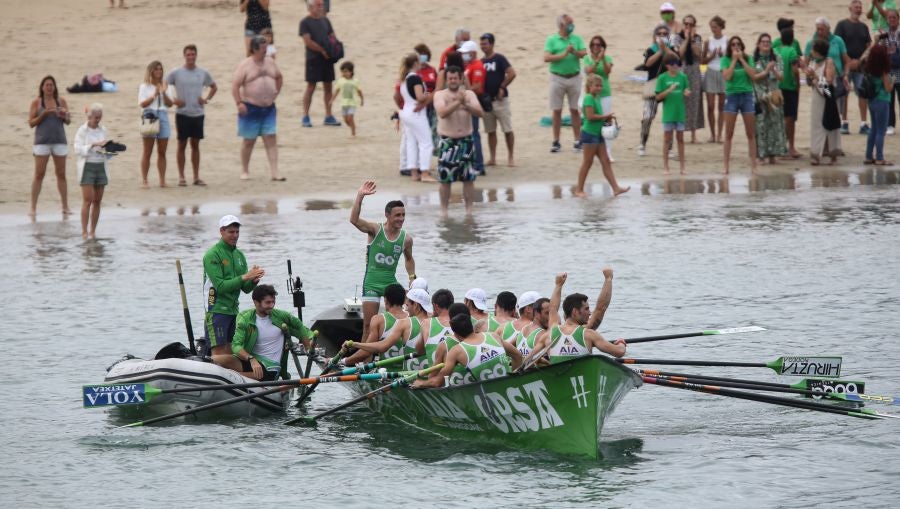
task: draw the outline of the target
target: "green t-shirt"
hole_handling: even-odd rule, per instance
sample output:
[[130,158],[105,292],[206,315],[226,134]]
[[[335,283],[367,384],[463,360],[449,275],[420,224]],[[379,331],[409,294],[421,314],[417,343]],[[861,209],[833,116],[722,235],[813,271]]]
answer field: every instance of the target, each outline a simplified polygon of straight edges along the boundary
[[[876,31],[880,30],[887,31],[889,30],[887,21],[880,13],[876,7],[872,11],[873,16],[872,19],[872,30]],[[897,9],[897,5],[895,0],[884,0],[881,7],[886,11],[890,9]]]
[[874,101],[881,101],[890,102],[891,100],[890,92],[885,89],[882,78],[879,76],[870,75],[870,79],[872,79],[874,83],[875,93]]
[[[559,33],[555,33],[547,38],[544,48],[544,51],[554,55],[564,53],[570,43],[577,52],[586,49],[583,39],[579,36],[571,33],[567,38],[563,38]],[[551,73],[565,75],[572,75],[580,72],[580,63],[578,57],[573,53],[569,53],[566,57],[561,60],[549,63],[549,69]]]
[[[609,80],[604,65],[597,65],[594,73],[602,77],[603,79],[603,86],[599,98],[611,96],[611,89]],[[586,68],[590,66],[593,66],[599,62],[592,58],[590,52],[582,58],[582,65]],[[613,63],[611,56],[604,55],[604,61],[611,66]]]
[[800,57],[793,47],[782,46],[774,50],[781,58],[783,66],[783,76],[779,86],[780,89],[794,91],[798,90],[798,81],[795,77],[793,71],[792,66]]
[[[725,91],[727,95],[742,93],[752,93],[753,90],[751,81],[743,65],[739,61],[735,66],[731,80],[726,80],[725,85]],[[723,72],[731,66],[732,59],[724,55],[721,59],[721,68]],[[746,57],[747,62],[751,68],[754,64],[753,57],[749,53]]]
[[[827,56],[833,60],[838,77],[843,74],[843,62],[841,56],[842,55],[847,53],[846,46],[842,38],[834,34],[829,34],[829,48]],[[814,38],[807,41],[804,53],[805,56],[811,58],[811,51]]]
[[589,120],[586,113],[587,107],[592,107],[595,113],[602,115],[603,111],[601,104],[600,96],[595,96],[588,94],[586,94],[583,101],[582,108],[582,131],[595,135],[600,135],[604,122],[601,120]]
[[665,91],[673,84],[678,85],[663,100],[663,113],[662,120],[664,123],[681,122],[686,122],[686,117],[684,95],[684,91],[689,88],[689,82],[687,77],[683,72],[679,71],[673,77],[668,71],[657,76],[656,83],[655,93],[659,94]]
[[[802,50],[798,41],[795,38],[792,42],[791,47],[794,49],[798,56],[802,54]],[[783,42],[782,44],[781,38],[776,38],[773,42],[772,46],[773,50],[779,49],[779,48],[783,47]]]

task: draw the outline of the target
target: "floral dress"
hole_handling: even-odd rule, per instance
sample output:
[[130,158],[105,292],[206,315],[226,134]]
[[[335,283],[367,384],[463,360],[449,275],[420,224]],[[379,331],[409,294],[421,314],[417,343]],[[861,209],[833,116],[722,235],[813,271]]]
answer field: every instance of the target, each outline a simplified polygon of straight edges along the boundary
[[[765,158],[783,155],[787,154],[787,142],[785,132],[783,103],[777,106],[773,105],[770,100],[772,92],[780,93],[779,87],[780,83],[775,71],[768,73],[764,80],[754,81],[754,93],[758,110],[756,118],[756,133],[758,158]],[[784,72],[782,62],[779,56],[773,52],[767,55],[760,54],[755,63],[756,72],[761,72],[774,59],[776,63],[775,68],[779,73]]]

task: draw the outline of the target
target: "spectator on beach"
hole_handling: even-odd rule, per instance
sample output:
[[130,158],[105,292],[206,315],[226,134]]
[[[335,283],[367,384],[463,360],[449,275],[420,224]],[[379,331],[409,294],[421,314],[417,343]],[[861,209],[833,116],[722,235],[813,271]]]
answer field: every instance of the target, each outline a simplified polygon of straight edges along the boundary
[[586,78],[585,92],[586,92],[582,106],[583,110],[583,125],[581,130],[582,154],[582,163],[579,170],[578,180],[573,194],[577,197],[586,197],[584,189],[587,177],[595,157],[600,160],[604,175],[612,189],[614,196],[627,192],[631,186],[623,188],[618,185],[607,153],[604,147],[604,140],[602,130],[604,123],[614,120],[615,116],[611,110],[607,112],[603,110],[601,98],[603,83],[603,78],[596,74],[589,74]]
[[783,78],[784,66],[779,54],[772,50],[772,39],[768,33],[763,33],[758,38],[753,58],[756,76],[753,82],[755,100],[757,104],[756,127],[757,153],[761,163],[776,164],[776,157],[786,155],[787,149],[784,122],[783,99],[780,89],[780,84]]
[[[438,71],[435,90],[442,90],[447,88],[446,72],[448,67],[457,67],[461,69],[465,69],[465,64],[460,53],[456,51],[453,51],[447,54],[446,62],[446,66]],[[465,74],[462,75],[462,84],[463,88],[468,89],[470,88],[469,80]]]
[[340,66],[342,77],[337,80],[333,97],[332,104],[339,96],[341,99],[341,108],[343,120],[351,129],[351,135],[355,137],[356,133],[355,112],[357,108],[363,106],[364,102],[363,94],[360,88],[359,80],[355,78],[354,71],[354,64],[349,61],[344,61]]
[[887,32],[889,24],[887,18],[887,14],[889,10],[896,10],[897,8],[896,0],[872,0],[872,4],[867,12],[866,17],[871,20],[872,30],[874,32]]
[[[584,56],[582,60],[582,67],[586,76],[596,74],[602,78],[602,89],[600,93],[600,100],[603,112],[608,112],[613,111],[610,81],[609,77],[613,66],[613,61],[611,57],[606,54],[607,45],[605,40],[601,35],[596,35],[591,38],[589,45],[589,53]],[[613,140],[604,140],[605,149],[610,162],[614,162],[611,145]]]
[[673,131],[677,142],[678,157],[681,175],[686,175],[684,145],[684,131],[686,127],[686,102],[693,93],[691,89],[689,80],[685,73],[680,70],[678,57],[673,53],[669,53],[664,60],[667,71],[657,77],[655,88],[657,102],[663,101],[663,126],[664,134],[662,154],[664,174],[669,175],[669,149],[672,145]]
[[685,95],[685,129],[691,132],[691,144],[696,143],[696,130],[702,130],[704,126],[702,82],[700,67],[703,51],[703,43],[702,38],[697,32],[697,21],[693,15],[686,15],[682,22],[683,30],[678,35],[679,44],[677,50],[682,63],[681,70],[687,77],[690,85],[690,94]]
[[562,111],[564,100],[568,101],[574,138],[574,150],[581,150],[580,132],[581,124],[579,113],[579,98],[583,81],[580,70],[580,60],[588,53],[582,38],[574,33],[575,26],[572,17],[567,14],[562,14],[556,18],[557,32],[548,37],[544,46],[544,62],[549,63],[550,80],[549,99],[552,116],[552,129],[553,141],[550,152],[556,153],[562,149],[559,141],[562,118]]
[[890,106],[890,91],[896,86],[890,72],[890,61],[886,48],[880,44],[872,47],[865,62],[863,72],[867,75],[874,85],[875,94],[868,102],[872,120],[872,125],[867,138],[865,159],[863,164],[872,164],[884,166],[893,165],[892,161],[887,161],[884,156],[884,139],[886,132],[888,120],[888,110]]
[[263,28],[259,33],[266,39],[267,43],[267,47],[266,56],[274,59],[276,58],[277,50],[274,44],[274,35],[273,31],[271,27],[267,28]]
[[270,0],[240,0],[239,7],[240,12],[246,12],[246,18],[244,28],[244,39],[246,56],[251,56],[250,41],[256,35],[262,35],[262,30],[267,28],[271,31],[272,25],[269,10]]
[[152,152],[155,143],[157,150],[157,167],[160,187],[166,187],[165,176],[167,167],[166,152],[171,130],[168,114],[168,107],[174,104],[167,90],[168,86],[164,78],[164,71],[161,62],[155,60],[146,67],[143,83],[139,87],[138,101],[145,119],[148,115],[153,115],[159,124],[159,132],[154,136],[146,136],[142,138],[142,151],[140,167],[141,173],[141,186],[144,190],[149,188],[148,176]]
[[725,25],[725,20],[718,16],[714,16],[709,23],[712,34],[703,45],[703,61],[707,66],[704,78],[703,89],[706,93],[707,105],[707,118],[711,134],[708,142],[715,143],[722,143],[723,139],[725,92],[725,85],[720,64],[721,58],[726,52],[728,44],[727,36],[723,32]]
[[82,191],[83,200],[81,214],[82,238],[87,239],[96,237],[96,229],[99,218],[102,199],[105,187],[108,183],[107,164],[107,156],[104,152],[104,146],[109,141],[106,128],[100,124],[103,114],[103,106],[98,103],[92,103],[88,109],[86,122],[78,128],[74,142],[74,149],[78,157],[77,162],[78,178]]
[[[109,0],[109,6],[110,8],[114,8],[115,6],[115,0]],[[119,0],[119,8],[125,8],[125,5],[124,0]]]
[[341,126],[340,122],[333,117],[331,108],[332,94],[332,84],[335,79],[334,61],[325,48],[334,31],[325,11],[323,0],[307,0],[309,15],[300,22],[299,33],[303,40],[306,49],[305,80],[307,84],[303,98],[303,107],[304,115],[302,121],[303,127],[312,127],[309,115],[312,100],[317,84],[321,82],[323,86],[325,113],[324,126]]
[[[464,66],[464,73],[469,84],[469,89],[473,91],[479,99],[480,104],[490,104],[490,101],[486,100],[485,93],[485,69],[481,61],[477,58],[478,45],[473,41],[465,41],[460,45],[459,52],[463,60]],[[473,130],[472,134],[474,146],[474,163],[473,168],[480,175],[485,175],[485,171],[481,140],[479,129],[479,117],[472,115]]]
[[782,63],[782,79],[779,86],[783,99],[784,128],[788,147],[788,156],[796,160],[800,155],[795,146],[795,126],[798,114],[799,98],[799,83],[800,55],[795,48],[796,42],[792,28],[786,28],[781,31],[781,36],[776,42],[783,40],[784,44],[777,48],[773,45],[773,51],[779,55]]
[[652,44],[644,51],[644,67],[647,73],[647,81],[644,86],[643,93],[643,104],[640,139],[640,144],[638,148],[638,155],[643,157],[646,153],[646,146],[652,124],[657,112],[657,103],[655,90],[657,77],[665,71],[664,59],[669,53],[676,54],[675,50],[670,47],[670,31],[666,24],[660,23],[653,29]]
[[405,158],[407,168],[413,181],[435,181],[430,172],[430,164],[433,148],[431,134],[426,111],[426,107],[433,97],[425,91],[424,82],[417,73],[420,64],[418,54],[412,53],[402,59],[399,75],[402,82],[399,89],[403,105],[399,115],[405,136],[405,145],[406,151]]
[[508,157],[508,166],[515,166],[514,153],[514,133],[512,127],[508,88],[516,76],[516,72],[504,55],[494,52],[495,36],[490,33],[484,33],[480,39],[480,47],[485,56],[481,59],[485,72],[485,93],[491,98],[491,111],[486,111],[484,117],[485,129],[488,135],[489,159],[485,166],[492,166],[496,165],[497,137],[497,129],[498,123],[504,135]]
[[724,161],[724,173],[728,174],[730,170],[730,160],[732,143],[737,115],[741,113],[748,142],[748,148],[752,172],[756,174],[757,166],[757,155],[755,121],[755,105],[752,82],[756,77],[753,57],[745,53],[745,46],[739,36],[730,37],[726,54],[721,60],[726,96],[724,112],[725,122]]
[[[859,134],[868,134],[869,126],[867,122],[867,100],[859,96],[859,90],[862,84],[862,69],[860,63],[861,57],[872,43],[872,38],[867,26],[860,18],[863,10],[862,0],[852,0],[849,5],[850,16],[838,22],[835,31],[835,35],[841,38],[845,43],[848,57],[848,77],[853,86],[857,99],[860,116]],[[841,99],[842,126],[841,130],[842,134],[849,134],[848,106],[849,93]]]
[[815,32],[812,38],[807,42],[804,54],[808,64],[811,57],[812,46],[815,40],[822,40],[828,43],[828,53],[826,56],[831,59],[834,65],[836,74],[835,92],[839,97],[846,94],[849,90],[849,58],[845,43],[841,38],[831,32],[831,26],[829,20],[823,17],[820,17],[815,19]]
[[274,60],[266,57],[266,39],[259,34],[250,39],[251,56],[243,60],[236,69],[232,83],[232,96],[237,106],[238,120],[238,134],[242,139],[240,156],[242,167],[241,180],[249,180],[249,162],[257,137],[262,137],[265,149],[272,181],[286,181],[285,177],[280,176],[278,169],[278,153],[276,133],[277,115],[275,101],[283,85],[283,76]]
[[[783,41],[780,36],[773,41],[773,50],[777,50],[784,45],[790,46],[794,49],[798,56],[802,57],[803,52],[799,43],[795,36],[791,41]],[[787,18],[779,18],[775,24],[780,35],[784,30],[789,29],[793,30],[794,26],[794,20]]]
[[682,27],[676,18],[675,11],[675,7],[671,2],[666,2],[660,5],[660,17],[662,21],[667,27],[670,34],[676,34],[682,31]]
[[33,145],[33,153],[35,160],[35,171],[32,183],[29,215],[36,218],[36,206],[49,160],[52,155],[58,189],[61,199],[62,213],[66,215],[71,214],[68,204],[65,169],[68,150],[64,126],[72,122],[66,101],[58,95],[58,89],[54,77],[49,75],[41,80],[38,91],[38,97],[31,102],[29,113],[29,127],[36,129]]
[[900,13],[895,9],[891,9],[886,15],[888,26],[888,30],[881,35],[879,44],[886,46],[887,51],[891,64],[891,73],[894,83],[893,91],[890,92],[891,98],[889,110],[889,125],[886,132],[887,135],[895,135],[896,117],[894,103],[900,96]]
[[443,51],[440,58],[438,70],[444,70],[449,65],[447,62],[447,57],[450,53],[459,51],[457,50],[463,42],[471,40],[470,30],[464,27],[460,27],[454,31],[454,43]]
[[435,109],[438,116],[438,132],[440,136],[438,163],[439,179],[441,183],[440,192],[441,209],[443,214],[447,213],[452,181],[463,181],[463,196],[467,215],[471,213],[474,196],[474,181],[477,176],[472,167],[474,161],[471,116],[483,116],[483,111],[474,92],[463,88],[463,73],[461,68],[449,65],[446,70],[447,89],[435,91],[434,98]]
[[836,65],[829,56],[829,44],[826,39],[816,39],[812,45],[810,53],[810,62],[806,69],[806,82],[812,88],[811,97],[810,120],[810,151],[811,159],[810,164],[814,166],[821,164],[821,157],[827,154],[830,158],[830,163],[834,165],[841,150],[840,130],[840,118],[834,126],[825,127],[826,106],[829,101],[836,104],[832,96],[834,89],[832,85],[837,77]]
[[[418,56],[420,66],[417,74],[423,79],[424,88],[426,93],[433,94],[437,85],[438,71],[434,67],[429,64],[431,57],[431,52],[428,46],[423,43],[414,46],[414,50]],[[426,111],[431,131],[433,146],[437,147],[438,141],[436,129],[437,121],[436,113],[434,111],[433,104],[429,101]],[[399,95],[399,87],[397,92]]]
[[[204,135],[205,106],[215,95],[217,91],[217,85],[208,71],[196,65],[198,51],[196,45],[190,44],[183,48],[185,64],[171,72],[167,78],[167,84],[175,87],[176,97],[173,103],[177,106],[176,113],[176,126],[178,142],[177,149],[177,162],[179,174],[179,186],[186,186],[185,171],[185,154],[188,141],[191,147],[191,161],[193,172],[193,185],[206,186],[205,182],[199,178],[200,153],[199,144]],[[203,97],[204,87],[209,89],[207,96]]]

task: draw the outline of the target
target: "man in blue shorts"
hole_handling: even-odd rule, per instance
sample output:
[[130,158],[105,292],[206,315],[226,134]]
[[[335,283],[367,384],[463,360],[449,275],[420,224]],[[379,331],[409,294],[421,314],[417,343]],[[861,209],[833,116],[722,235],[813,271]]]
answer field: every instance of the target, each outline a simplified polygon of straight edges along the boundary
[[454,65],[446,69],[447,88],[435,92],[433,102],[438,117],[437,132],[439,136],[438,172],[440,184],[440,197],[442,213],[447,215],[451,183],[455,181],[463,181],[463,195],[467,214],[472,213],[472,207],[476,174],[473,170],[474,150],[472,117],[483,117],[484,113],[474,92],[462,88],[462,70]]
[[283,82],[282,74],[272,58],[266,57],[267,41],[262,35],[252,37],[250,44],[251,55],[240,63],[235,73],[232,85],[232,95],[238,108],[238,134],[243,140],[241,151],[242,173],[240,179],[249,180],[249,161],[257,137],[262,137],[269,165],[271,180],[276,181],[287,180],[278,173],[278,157],[276,135],[276,111],[275,100],[280,92]]

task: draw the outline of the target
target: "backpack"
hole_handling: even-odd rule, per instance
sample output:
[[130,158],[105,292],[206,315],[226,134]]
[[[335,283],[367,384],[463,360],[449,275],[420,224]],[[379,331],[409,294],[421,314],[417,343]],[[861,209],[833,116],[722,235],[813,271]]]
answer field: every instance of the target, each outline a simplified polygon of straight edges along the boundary
[[870,100],[874,99],[876,95],[876,88],[875,81],[876,77],[868,73],[864,73],[860,87],[857,91],[858,96],[863,99]]

